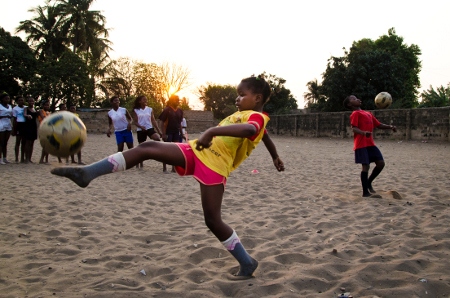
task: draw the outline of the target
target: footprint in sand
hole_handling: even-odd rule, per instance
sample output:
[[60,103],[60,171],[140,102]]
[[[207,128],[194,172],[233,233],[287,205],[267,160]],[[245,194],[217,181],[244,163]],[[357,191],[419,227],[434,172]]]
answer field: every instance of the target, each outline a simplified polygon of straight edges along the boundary
[[391,191],[393,190],[389,191],[390,195],[392,195],[393,198],[397,200],[401,200],[404,198],[396,191]]

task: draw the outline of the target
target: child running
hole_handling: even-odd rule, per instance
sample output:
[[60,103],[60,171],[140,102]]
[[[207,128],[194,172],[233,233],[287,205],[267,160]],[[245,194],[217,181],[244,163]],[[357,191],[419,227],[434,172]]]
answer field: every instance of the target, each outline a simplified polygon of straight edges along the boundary
[[[353,111],[350,117],[350,121],[354,135],[354,141],[355,163],[362,164],[362,169],[360,177],[363,191],[363,197],[381,198],[372,187],[372,182],[382,171],[385,165],[383,157],[380,151],[374,142],[372,132],[374,128],[390,129],[396,133],[396,127],[392,125],[382,124],[371,113],[361,109],[361,105],[362,101],[352,94],[351,96],[346,97],[343,103],[346,108]],[[369,178],[368,174],[371,162],[375,162],[375,166]]]
[[145,142],[130,150],[123,152],[119,152],[90,165],[79,167],[63,167],[52,169],[52,174],[67,177],[81,187],[87,187],[91,181],[99,176],[132,168],[144,160],[150,159],[174,165],[177,172],[180,176],[191,175],[199,182],[203,212],[206,225],[211,231],[239,263],[240,267],[238,272],[228,278],[233,279],[247,279],[253,277],[254,272],[258,266],[258,262],[249,255],[242,244],[236,232],[228,225],[221,220],[221,208],[227,177],[234,170],[247,158],[258,143],[262,140],[269,152],[277,171],[284,171],[284,165],[277,153],[276,147],[265,130],[269,117],[262,113],[264,104],[269,100],[271,88],[261,75],[257,77],[252,76],[241,81],[237,88],[238,96],[235,101],[238,111],[221,121],[217,127],[209,128],[198,139],[183,143],[161,142]]

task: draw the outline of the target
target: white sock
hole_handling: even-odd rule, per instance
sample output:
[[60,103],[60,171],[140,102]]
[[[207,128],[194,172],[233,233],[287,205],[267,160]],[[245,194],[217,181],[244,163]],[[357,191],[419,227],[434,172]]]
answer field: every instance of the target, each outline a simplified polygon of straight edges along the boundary
[[108,157],[108,162],[110,162],[113,166],[112,172],[125,171],[126,169],[126,162],[123,156],[122,152],[118,152]]
[[234,250],[235,247],[237,243],[240,243],[240,240],[235,231],[233,229],[233,232],[231,236],[226,240],[222,242],[221,242],[227,250],[231,251]]

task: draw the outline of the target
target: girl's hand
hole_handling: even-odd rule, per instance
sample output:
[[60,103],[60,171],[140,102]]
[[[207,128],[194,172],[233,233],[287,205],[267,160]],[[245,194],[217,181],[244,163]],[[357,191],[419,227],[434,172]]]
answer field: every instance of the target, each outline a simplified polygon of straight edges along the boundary
[[284,164],[280,158],[278,157],[274,159],[273,158],[273,162],[277,170],[280,172],[285,170],[284,165]]
[[199,137],[196,143],[196,150],[198,150],[200,151],[206,148],[209,148],[212,144],[212,139],[213,137],[208,134],[206,130],[200,137]]
[[397,131],[396,126],[391,125],[391,128],[393,132],[396,132]]
[[369,131],[365,131],[367,132],[364,132],[364,135],[369,138],[372,134],[373,133]]

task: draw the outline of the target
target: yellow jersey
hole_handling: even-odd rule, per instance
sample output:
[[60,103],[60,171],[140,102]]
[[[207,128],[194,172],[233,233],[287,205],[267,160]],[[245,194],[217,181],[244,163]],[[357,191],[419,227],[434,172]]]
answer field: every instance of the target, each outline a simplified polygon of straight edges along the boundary
[[256,113],[261,115],[264,120],[264,125],[260,128],[256,137],[251,139],[247,138],[224,136],[218,136],[214,137],[211,146],[200,151],[195,149],[197,140],[191,140],[189,143],[195,154],[207,167],[225,177],[228,177],[230,173],[234,170],[246,159],[261,140],[265,132],[265,127],[270,119],[267,115],[251,110],[247,111],[239,111],[229,116],[220,122],[218,126],[223,126],[248,123],[250,116]]

